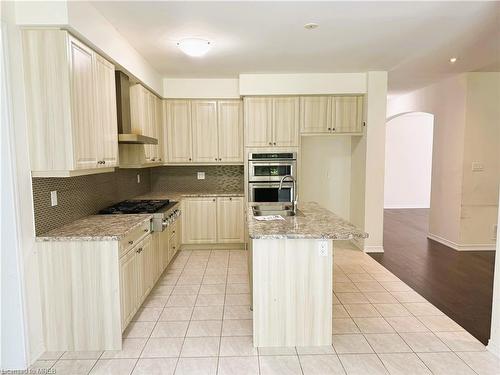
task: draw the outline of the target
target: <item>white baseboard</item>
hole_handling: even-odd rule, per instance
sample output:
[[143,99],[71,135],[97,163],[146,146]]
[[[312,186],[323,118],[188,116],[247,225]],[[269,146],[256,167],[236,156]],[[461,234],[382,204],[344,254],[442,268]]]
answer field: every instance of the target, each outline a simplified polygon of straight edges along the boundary
[[245,247],[245,243],[228,243],[230,244],[222,243],[218,243],[216,244],[182,244],[180,248],[182,250],[245,250],[246,246]]
[[500,345],[490,339],[489,340],[487,347],[486,347],[488,351],[492,353],[494,355],[500,358]]
[[384,209],[429,209],[429,206],[425,204],[401,204],[399,205],[390,205],[384,206]]
[[364,246],[364,247],[363,251],[366,253],[383,253],[384,251],[384,250],[383,246]]
[[435,241],[445,245],[455,250],[460,251],[494,251],[496,246],[494,243],[490,244],[459,244],[441,237],[430,233],[428,233],[427,238]]

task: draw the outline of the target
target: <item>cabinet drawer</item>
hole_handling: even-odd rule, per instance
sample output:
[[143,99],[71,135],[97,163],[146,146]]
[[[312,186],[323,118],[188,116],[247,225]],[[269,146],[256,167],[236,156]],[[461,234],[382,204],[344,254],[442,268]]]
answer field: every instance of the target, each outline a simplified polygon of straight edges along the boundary
[[120,256],[121,257],[127,253],[129,249],[130,249],[136,245],[147,235],[151,232],[151,222],[148,220],[143,223],[139,226],[131,231],[121,240],[119,244]]

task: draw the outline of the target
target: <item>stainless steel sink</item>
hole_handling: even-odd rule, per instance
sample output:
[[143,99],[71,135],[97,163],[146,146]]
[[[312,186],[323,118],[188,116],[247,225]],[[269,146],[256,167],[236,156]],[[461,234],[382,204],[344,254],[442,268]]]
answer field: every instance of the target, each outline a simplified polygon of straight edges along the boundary
[[275,211],[292,210],[293,206],[290,204],[271,204],[267,205],[257,205],[253,206],[254,212],[255,210],[262,211]]
[[272,205],[259,205],[253,206],[253,215],[258,216],[279,215],[284,217],[295,216],[304,216],[298,209],[296,213],[293,212],[293,206],[290,204],[274,204]]

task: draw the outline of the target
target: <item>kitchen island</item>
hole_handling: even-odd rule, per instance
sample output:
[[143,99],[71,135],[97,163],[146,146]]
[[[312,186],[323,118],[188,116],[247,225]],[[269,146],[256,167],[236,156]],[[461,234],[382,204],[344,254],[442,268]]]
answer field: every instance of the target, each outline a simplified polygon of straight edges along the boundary
[[255,202],[249,204],[247,216],[249,243],[249,262],[252,290],[253,324],[254,346],[259,347],[286,346],[315,346],[332,345],[332,294],[333,266],[333,241],[369,237],[365,232],[314,202],[308,202],[299,204],[299,210],[295,216],[284,216],[282,220],[260,221],[254,215]]

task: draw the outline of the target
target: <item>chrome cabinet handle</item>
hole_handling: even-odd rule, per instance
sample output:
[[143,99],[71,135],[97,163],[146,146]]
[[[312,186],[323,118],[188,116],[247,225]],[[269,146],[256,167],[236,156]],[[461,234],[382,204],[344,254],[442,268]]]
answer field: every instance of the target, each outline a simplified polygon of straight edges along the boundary
[[273,145],[276,145],[276,142],[274,142]]
[[229,200],[232,201],[232,197],[230,197]]
[[150,230],[148,229],[144,229],[144,232],[148,232]]
[[269,142],[269,145],[272,145],[272,142]]
[[140,248],[135,252],[140,253],[141,253],[143,249],[142,247]]
[[135,242],[132,240],[128,241],[129,244],[131,245]]
[[215,158],[215,162],[216,161],[219,159]]

